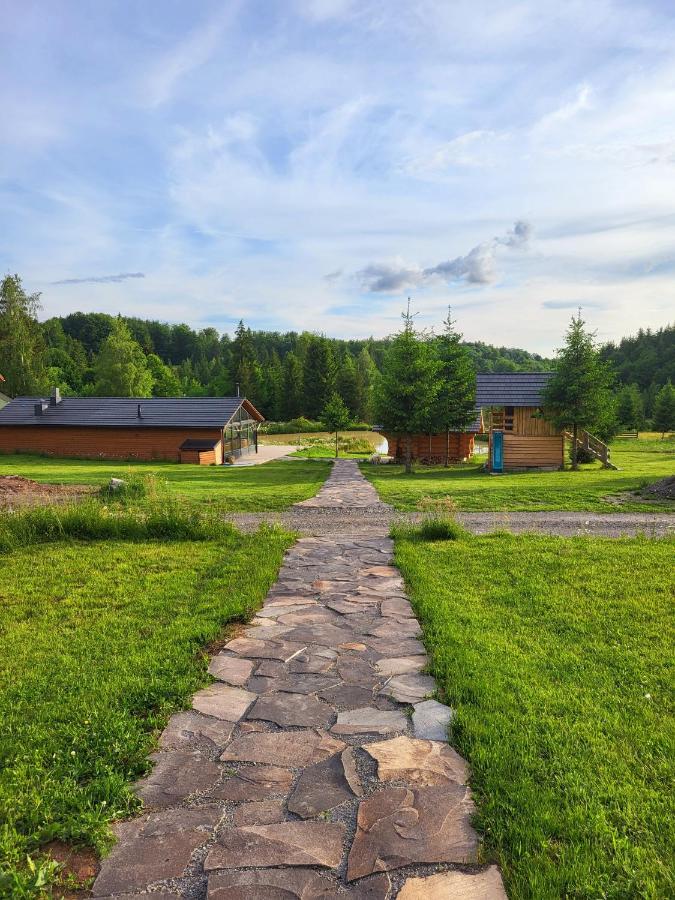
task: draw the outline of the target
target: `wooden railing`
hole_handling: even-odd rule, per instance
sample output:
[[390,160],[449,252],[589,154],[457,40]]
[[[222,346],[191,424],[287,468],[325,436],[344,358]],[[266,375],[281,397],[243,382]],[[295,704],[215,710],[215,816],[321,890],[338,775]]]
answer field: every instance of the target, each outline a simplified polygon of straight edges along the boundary
[[[612,463],[610,457],[610,448],[598,438],[584,430],[579,430],[577,437],[577,448],[582,449],[589,453],[599,460],[605,468],[617,469],[617,466]],[[571,441],[574,440],[572,432],[565,431],[564,436]]]

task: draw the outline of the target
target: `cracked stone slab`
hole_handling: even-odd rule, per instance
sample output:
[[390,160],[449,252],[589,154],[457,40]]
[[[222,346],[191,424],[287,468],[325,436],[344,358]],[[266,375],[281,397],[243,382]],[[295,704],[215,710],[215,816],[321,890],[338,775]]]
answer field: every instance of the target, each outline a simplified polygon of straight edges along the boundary
[[288,810],[303,818],[314,817],[362,794],[361,783],[356,769],[353,752],[349,747],[341,753],[337,753],[322,762],[304,769],[295,787],[288,800]]
[[467,787],[448,783],[442,786],[419,788],[387,787],[360,802],[357,819],[357,829],[348,859],[347,880],[351,881],[379,871],[389,871],[406,866],[421,863],[452,863],[467,864],[476,862],[478,839],[469,821],[474,810]]
[[459,900],[508,900],[499,869],[495,866],[491,866],[481,873],[465,873],[458,871],[452,871],[425,877],[407,879],[398,894],[398,900]]
[[436,691],[436,680],[431,676],[419,674],[404,674],[392,677],[379,692],[384,695],[392,697],[402,703],[414,704],[420,702]]
[[391,885],[388,875],[382,874],[365,879],[346,891],[340,891],[337,882],[330,876],[306,868],[280,869],[269,869],[209,874],[207,900],[338,900],[342,898],[354,900],[386,900],[390,895]]
[[99,898],[99,900],[143,900],[148,897],[152,900],[182,900],[181,895],[177,893],[157,892],[153,892],[150,894],[140,894],[136,893],[132,894],[122,894],[110,895],[106,897]]
[[335,708],[345,710],[362,708],[370,706],[374,702],[373,693],[373,688],[364,687],[356,684],[345,683],[341,683],[323,691],[318,695],[330,704]]
[[150,758],[156,763],[151,773],[134,786],[136,794],[146,807],[163,808],[173,806],[190,795],[209,791],[220,777],[221,771],[218,766],[198,750],[190,751],[166,751],[152,754]]
[[240,767],[236,773],[227,778],[210,793],[215,799],[221,799],[233,802],[239,802],[265,800],[275,796],[284,798],[290,790],[293,780],[293,775],[290,770],[276,765],[254,765]]
[[402,657],[384,658],[377,661],[376,666],[377,672],[383,676],[388,677],[396,675],[420,673],[428,663],[427,656],[409,656],[407,657]]
[[391,740],[367,744],[363,749],[378,763],[378,777],[383,781],[400,780],[423,786],[442,785],[450,782],[465,785],[468,778],[468,766],[465,760],[452,748],[446,743],[400,736]]
[[306,645],[298,643],[250,638],[236,638],[226,644],[225,648],[241,656],[253,659],[275,659],[288,662],[304,650]]
[[396,710],[390,711],[378,709],[374,707],[365,707],[359,709],[339,712],[336,724],[330,729],[333,734],[347,735],[370,734],[387,734],[406,730],[407,724],[407,719],[404,713]]
[[193,809],[173,809],[140,817],[114,826],[117,842],[108,856],[102,860],[100,871],[92,889],[93,895],[97,897],[144,890],[155,882],[182,876],[194,851],[208,840],[222,813],[221,809],[201,807]]
[[384,657],[400,657],[420,655],[426,655],[426,651],[424,645],[418,640],[414,638],[408,638],[397,641],[374,637],[369,637],[367,642],[371,648],[378,652]]
[[209,665],[208,672],[216,678],[233,686],[243,687],[253,671],[254,665],[250,660],[219,654],[212,658]]
[[414,613],[411,605],[408,600],[401,598],[387,599],[382,601],[380,609],[382,617],[414,617]]
[[290,767],[300,767],[319,762],[334,753],[342,751],[346,747],[345,743],[331,735],[317,729],[297,732],[254,733],[243,735],[233,741],[221,756],[221,760],[262,763]]
[[259,697],[247,715],[249,719],[256,719],[273,722],[280,726],[319,727],[326,727],[334,718],[334,711],[329,705],[310,695],[295,693],[275,693]]
[[415,638],[421,635],[421,630],[419,624],[416,619],[405,619],[398,621],[391,618],[384,621],[384,623],[371,629],[369,633],[378,638],[385,638],[398,639],[402,637],[408,637]]
[[414,705],[413,718],[413,728],[415,737],[428,740],[441,741],[447,741],[448,735],[448,728],[453,717],[453,709],[435,700],[427,700]]
[[281,866],[314,866],[332,868],[340,864],[345,828],[342,824],[293,821],[279,824],[243,827],[228,829],[220,834],[217,842],[209,851],[204,862],[205,871],[227,868],[239,868],[244,860],[247,866],[257,868],[267,868]]
[[230,740],[234,727],[234,723],[204,715],[194,710],[189,710],[175,714],[171,717],[159,740],[159,745],[162,750],[178,749],[203,741],[219,749],[223,749]]
[[243,689],[219,683],[215,683],[197,692],[193,698],[193,708],[206,715],[232,722],[236,722],[243,717],[253,702],[257,699],[257,695]]
[[233,816],[233,822],[235,826],[243,826],[273,824],[279,823],[284,821],[285,813],[284,803],[280,800],[264,800],[243,803],[235,809]]

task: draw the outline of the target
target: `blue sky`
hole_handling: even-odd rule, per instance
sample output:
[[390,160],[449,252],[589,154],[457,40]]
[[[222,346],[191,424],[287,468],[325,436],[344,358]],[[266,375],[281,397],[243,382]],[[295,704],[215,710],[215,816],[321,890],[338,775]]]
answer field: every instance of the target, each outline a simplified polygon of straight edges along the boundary
[[81,309],[135,315],[230,331],[240,316],[256,328],[319,330],[334,336],[385,335],[395,329],[406,297],[412,294],[421,326],[439,325],[449,303],[466,338],[550,353],[578,304],[603,340],[675,319],[675,7],[671,2],[424,0],[252,0],[225,2],[161,0],[0,0],[0,102],[4,117],[0,138],[0,269],[21,274],[28,289],[41,291],[45,316]]

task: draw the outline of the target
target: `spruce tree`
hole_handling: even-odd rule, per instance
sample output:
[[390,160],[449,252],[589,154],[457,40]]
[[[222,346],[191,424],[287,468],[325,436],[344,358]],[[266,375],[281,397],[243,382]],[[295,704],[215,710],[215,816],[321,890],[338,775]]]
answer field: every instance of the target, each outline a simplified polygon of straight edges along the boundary
[[412,435],[427,430],[438,391],[437,377],[438,363],[430,343],[417,333],[408,302],[408,309],[403,315],[403,328],[393,339],[384,358],[382,374],[377,385],[375,408],[378,422],[386,431],[405,437],[405,473],[412,473]]
[[373,407],[373,398],[376,384],[380,374],[372,357],[367,347],[364,347],[359,354],[356,361],[358,404],[357,417],[360,421],[372,423],[374,414]]
[[180,381],[173,368],[167,365],[155,354],[149,354],[146,359],[147,366],[153,378],[152,395],[156,397],[176,397],[181,395],[181,386]]
[[455,330],[449,307],[447,317],[444,321],[444,332],[435,342],[439,365],[438,378],[438,393],[432,411],[432,420],[429,431],[434,432],[442,428],[446,435],[445,466],[449,466],[450,433],[464,431],[475,420],[476,374],[470,354],[461,342],[462,335]]
[[618,398],[616,414],[619,425],[625,430],[630,431],[634,430],[638,431],[644,426],[644,413],[642,399],[637,385],[633,384],[623,387],[619,393]]
[[359,411],[359,387],[356,367],[353,356],[347,351],[345,351],[339,365],[337,375],[337,392],[343,401],[349,412],[352,419],[357,419]]
[[7,275],[0,284],[0,373],[6,378],[3,387],[4,391],[11,396],[27,395],[39,393],[46,388],[43,356],[44,346],[41,328],[37,320],[37,314],[40,307],[39,293],[27,294],[23,288],[20,277]]
[[669,380],[659,391],[656,397],[653,422],[653,428],[661,433],[663,439],[666,433],[675,431],[675,390]]
[[150,397],[153,385],[153,377],[147,363],[146,357],[138,343],[133,339],[128,328],[119,316],[114,320],[111,332],[102,345],[99,353],[94,362],[95,381],[95,391],[97,396],[137,397]]
[[334,393],[324,408],[321,413],[320,420],[326,431],[335,434],[335,458],[338,458],[338,444],[339,432],[347,428],[350,421],[350,412],[340,396]]
[[314,336],[308,345],[304,362],[303,378],[304,386],[304,414],[311,419],[317,419],[335,391],[335,368],[334,359],[331,347],[327,339],[322,336]]
[[232,345],[233,381],[239,385],[239,392],[242,397],[247,397],[252,400],[259,391],[259,373],[253,345],[253,339],[250,329],[245,326],[243,320],[240,320],[235,333],[235,338]]
[[580,310],[578,315],[572,317],[566,336],[564,346],[558,350],[553,373],[543,392],[543,401],[547,417],[551,419],[558,428],[572,428],[572,469],[578,469],[577,442],[579,428],[588,429],[595,426],[608,424],[612,405],[610,390],[612,375],[609,366],[602,360],[595,339],[595,333],[587,332]]
[[283,365],[283,389],[282,418],[286,420],[297,418],[303,414],[304,389],[303,384],[303,367],[295,352],[291,351],[286,354]]

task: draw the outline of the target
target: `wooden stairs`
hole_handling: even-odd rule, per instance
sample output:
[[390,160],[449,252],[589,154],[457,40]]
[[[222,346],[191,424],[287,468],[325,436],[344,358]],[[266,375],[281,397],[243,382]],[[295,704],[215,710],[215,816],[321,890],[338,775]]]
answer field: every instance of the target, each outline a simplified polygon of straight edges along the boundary
[[[577,448],[582,449],[589,453],[601,462],[604,468],[618,470],[618,467],[611,462],[610,455],[610,448],[598,438],[583,429],[579,429],[577,436]],[[564,435],[571,443],[573,440],[573,433],[565,430]]]

